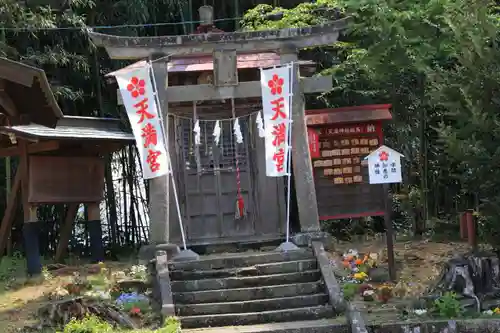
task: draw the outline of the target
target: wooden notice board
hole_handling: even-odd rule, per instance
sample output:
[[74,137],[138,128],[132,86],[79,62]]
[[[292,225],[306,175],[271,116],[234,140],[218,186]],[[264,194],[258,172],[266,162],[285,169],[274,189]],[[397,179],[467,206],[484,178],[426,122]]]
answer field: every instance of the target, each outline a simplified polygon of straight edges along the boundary
[[[368,216],[384,216],[384,194],[382,185],[369,185],[367,164],[364,159],[370,152],[378,148],[383,142],[382,120],[378,119],[371,120],[368,116],[355,122],[341,123],[335,123],[335,117],[327,114],[318,114],[307,117],[309,143],[314,175],[319,214],[321,220],[349,218]],[[345,119],[345,113],[341,116]]]
[[55,156],[29,156],[29,187],[28,202],[37,204],[74,203],[99,202],[103,199],[104,187],[104,163],[103,159],[96,157],[77,157]]

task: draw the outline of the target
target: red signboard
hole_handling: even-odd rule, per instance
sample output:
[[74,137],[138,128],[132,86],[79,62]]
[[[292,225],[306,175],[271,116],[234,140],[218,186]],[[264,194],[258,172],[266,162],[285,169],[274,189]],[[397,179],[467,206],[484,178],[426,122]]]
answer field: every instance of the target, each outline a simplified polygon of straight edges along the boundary
[[364,216],[383,215],[385,210],[383,188],[379,185],[370,185],[368,179],[368,169],[364,159],[369,153],[383,144],[382,121],[390,117],[390,113],[386,107],[382,116],[376,114],[379,108],[373,109],[361,107],[356,108],[330,109],[320,113],[311,111],[307,117],[309,147],[312,161],[319,215],[321,220],[353,218]]
[[312,128],[308,128],[307,130],[308,134],[309,147],[311,158],[316,158],[320,157],[319,140],[318,130]]

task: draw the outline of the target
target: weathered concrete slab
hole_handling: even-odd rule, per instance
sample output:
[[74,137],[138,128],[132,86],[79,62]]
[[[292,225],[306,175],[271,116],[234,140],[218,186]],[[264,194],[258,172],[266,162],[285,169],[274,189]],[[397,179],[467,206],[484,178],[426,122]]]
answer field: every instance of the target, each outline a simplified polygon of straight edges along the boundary
[[345,329],[343,323],[345,320],[341,317],[334,319],[327,319],[307,321],[301,321],[281,323],[275,323],[256,325],[241,326],[219,327],[196,329],[191,329],[183,330],[183,333],[329,333],[336,332],[343,333],[347,331],[336,330],[339,329]]
[[203,257],[196,261],[174,262],[169,263],[169,270],[182,270],[191,271],[217,269],[223,269],[229,267],[235,268],[238,267],[245,267],[262,264],[277,262],[301,260],[310,259],[314,258],[312,251],[298,250],[299,251],[279,252],[265,252],[253,254],[241,255],[236,254],[233,256],[224,256],[205,258]]
[[[471,333],[491,333],[500,331],[500,320],[496,319],[468,319],[459,321],[451,320],[433,320],[414,322],[397,322],[379,325],[372,325],[367,328],[370,333]],[[183,330],[183,333],[333,333],[351,333],[350,328],[342,322],[346,322],[344,317],[339,317],[333,319],[323,320],[276,323],[260,325],[224,327],[218,327],[199,329],[191,329]]]
[[161,299],[161,312],[163,316],[167,317],[175,315],[175,311],[174,306],[170,281],[167,260],[167,255],[166,251],[157,251],[156,256],[156,283],[158,287]]
[[345,303],[341,287],[337,281],[329,259],[323,246],[322,242],[318,241],[312,241],[313,250],[316,256],[321,273],[322,276],[325,283],[325,287],[330,299],[330,303],[337,312],[344,312],[345,308]]
[[182,328],[205,327],[223,326],[234,325],[249,325],[261,323],[270,323],[303,320],[310,320],[328,318],[335,316],[331,306],[316,306],[314,307],[310,307],[291,309],[268,311],[245,313],[235,313],[214,315],[182,317],[181,322]]
[[252,299],[265,299],[283,297],[289,297],[299,295],[309,295],[323,292],[323,285],[319,282],[309,282],[307,283],[302,283],[273,286],[267,286],[246,288],[232,289],[226,289],[205,291],[201,291],[177,293],[173,293],[173,298],[176,303],[187,304],[207,303],[244,301]]
[[328,234],[330,233],[319,231],[316,232],[313,231],[309,232],[304,232],[298,233],[293,236],[292,235],[292,240],[296,245],[301,246],[312,246],[312,242],[315,241],[319,241],[324,243],[326,242],[330,242],[331,237],[332,236]]
[[172,288],[173,292],[184,292],[210,290],[242,288],[249,287],[256,287],[264,285],[279,285],[293,283],[315,282],[321,280],[321,275],[319,270],[311,270],[311,271],[287,273],[281,274],[266,275],[245,277],[234,277],[210,279],[194,280],[174,281],[172,284]]
[[208,303],[204,304],[184,305],[176,305],[177,315],[182,316],[216,315],[222,313],[239,313],[240,315],[244,315],[249,312],[269,311],[290,308],[299,308],[323,305],[328,304],[328,295],[324,294],[316,294],[312,295],[306,295],[268,299],[261,299],[239,302]]
[[367,329],[365,321],[361,313],[358,308],[354,304],[350,303],[348,304],[347,305],[346,312],[346,316],[348,320],[348,327],[350,328],[350,332],[355,333],[368,333],[368,329]]
[[217,270],[209,270],[189,271],[175,270],[170,272],[170,276],[172,280],[176,281],[205,279],[218,278],[233,277],[252,276],[267,275],[283,273],[302,272],[317,269],[317,263],[316,259],[309,259],[307,260],[302,260],[255,265],[251,267],[221,269]]

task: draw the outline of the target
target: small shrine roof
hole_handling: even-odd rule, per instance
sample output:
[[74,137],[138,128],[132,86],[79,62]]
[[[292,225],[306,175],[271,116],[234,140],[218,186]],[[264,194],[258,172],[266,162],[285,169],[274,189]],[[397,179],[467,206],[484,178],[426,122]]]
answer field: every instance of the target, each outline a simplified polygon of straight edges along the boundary
[[132,133],[124,129],[119,119],[87,117],[65,116],[59,119],[55,128],[50,128],[33,123],[24,125],[0,126],[0,133],[6,134],[11,133],[18,135],[22,137],[37,139],[46,139],[73,140],[75,139],[88,141],[95,140],[122,141],[131,142],[135,141]]
[[392,104],[375,104],[371,105],[354,106],[328,109],[306,110],[306,124],[309,126],[342,123],[351,123],[373,121],[392,120],[392,115],[390,111]]
[[[184,72],[213,71],[213,58],[211,55],[205,56],[192,57],[174,58],[168,62],[167,67],[168,72]],[[280,56],[275,53],[258,53],[254,54],[237,54],[237,69],[243,69],[269,67],[280,65]],[[146,60],[142,60],[125,67],[116,71],[106,74],[107,77],[122,74],[135,69],[140,68],[146,65]],[[301,65],[314,65],[314,61],[307,61],[303,60],[298,62]]]
[[63,115],[52,92],[51,88],[44,71],[38,68],[4,58],[0,58],[0,112],[9,117],[16,118],[27,117],[31,122],[50,127],[54,127],[58,121]]

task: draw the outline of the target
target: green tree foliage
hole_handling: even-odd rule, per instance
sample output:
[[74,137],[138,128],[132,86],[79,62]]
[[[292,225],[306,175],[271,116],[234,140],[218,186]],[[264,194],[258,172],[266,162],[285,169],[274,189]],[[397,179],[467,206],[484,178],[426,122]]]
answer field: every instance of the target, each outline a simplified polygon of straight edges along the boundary
[[386,141],[405,155],[404,185],[399,190],[408,219],[416,225],[416,232],[423,230],[426,221],[432,217],[449,218],[456,216],[457,211],[469,208],[478,208],[484,222],[491,221],[500,230],[497,220],[500,212],[499,173],[497,166],[500,158],[499,140],[498,91],[499,87],[500,53],[498,46],[498,17],[494,1],[484,0],[425,0],[421,1],[399,0],[321,0],[314,3],[302,4],[292,9],[274,8],[262,4],[246,14],[242,21],[242,28],[250,30],[295,27],[323,23],[339,13],[345,17],[350,17],[351,26],[336,45],[315,50],[313,54],[324,74],[333,74],[335,89],[323,98],[328,106],[360,105],[370,103],[392,103],[394,120],[386,128]]

